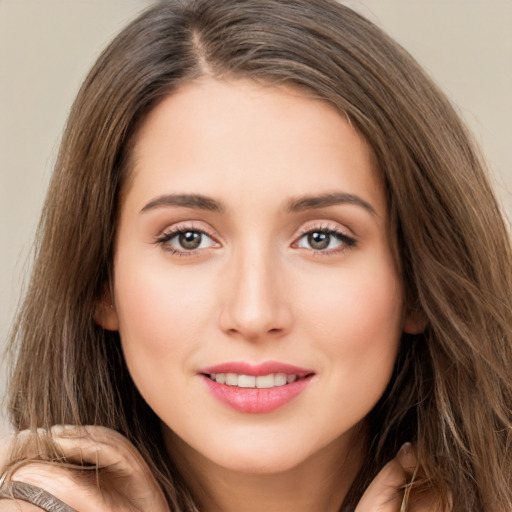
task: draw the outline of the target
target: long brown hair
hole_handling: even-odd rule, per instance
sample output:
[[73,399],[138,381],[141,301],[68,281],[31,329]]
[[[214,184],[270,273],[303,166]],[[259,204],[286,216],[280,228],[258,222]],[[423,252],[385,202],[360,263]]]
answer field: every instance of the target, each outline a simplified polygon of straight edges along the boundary
[[336,105],[372,147],[386,188],[391,225],[406,292],[407,306],[427,318],[424,334],[403,336],[394,374],[386,392],[368,418],[371,444],[367,460],[341,510],[353,510],[366,485],[406,440],[415,442],[425,485],[445,504],[452,500],[453,510],[493,512],[512,509],[512,378],[512,259],[508,234],[474,145],[450,103],[407,52],[369,21],[332,0],[174,0],[155,5],[124,29],[100,56],[81,89],[71,111],[40,224],[36,258],[30,286],[12,334],[12,348],[17,355],[10,388],[11,420],[17,429],[49,428],[53,424],[99,424],[125,434],[143,454],[165,491],[173,511],[193,510],[193,501],[171,460],[163,456],[160,422],[136,390],[124,362],[117,333],[105,331],[93,322],[95,309],[111,280],[116,223],[121,191],[130,170],[130,148],[138,127],[150,110],[179,85],[206,74],[216,77],[246,77],[265,84],[292,84]]

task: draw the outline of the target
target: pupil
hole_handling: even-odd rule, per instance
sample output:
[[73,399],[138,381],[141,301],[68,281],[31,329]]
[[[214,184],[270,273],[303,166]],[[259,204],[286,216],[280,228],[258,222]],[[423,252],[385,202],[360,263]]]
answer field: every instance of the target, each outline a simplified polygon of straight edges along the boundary
[[313,232],[308,235],[308,242],[312,248],[319,250],[327,248],[329,244],[330,240],[330,234],[321,232]]
[[191,250],[196,249],[200,246],[202,237],[201,233],[189,231],[190,232],[179,233],[179,242],[181,246],[185,249]]

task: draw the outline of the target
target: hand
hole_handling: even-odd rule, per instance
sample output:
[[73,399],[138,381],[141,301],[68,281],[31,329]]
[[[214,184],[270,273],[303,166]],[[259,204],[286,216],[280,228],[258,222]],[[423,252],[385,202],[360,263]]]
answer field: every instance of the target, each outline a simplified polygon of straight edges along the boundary
[[[52,438],[63,454],[68,460],[82,464],[91,464],[103,468],[97,473],[94,469],[81,471],[71,469],[64,464],[35,461],[19,467],[12,476],[11,481],[26,483],[43,489],[74,509],[81,512],[131,512],[135,510],[142,512],[170,512],[163,493],[142,457],[132,444],[122,435],[110,429],[94,426],[83,427],[63,426],[56,426],[51,429]],[[21,433],[27,436],[31,433]]]
[[401,448],[396,457],[387,464],[384,467],[375,478],[365,492],[357,506],[354,512],[441,512],[435,507],[433,497],[422,494],[421,497],[411,495],[406,507],[404,505],[404,487],[410,480],[415,471],[417,464],[417,460],[412,445],[408,443]]

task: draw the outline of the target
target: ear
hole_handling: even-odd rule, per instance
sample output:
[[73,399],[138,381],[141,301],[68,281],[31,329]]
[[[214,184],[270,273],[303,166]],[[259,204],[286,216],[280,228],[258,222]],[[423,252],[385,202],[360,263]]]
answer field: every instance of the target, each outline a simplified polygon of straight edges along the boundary
[[405,333],[414,335],[423,333],[426,327],[427,323],[427,319],[425,315],[422,311],[414,310],[409,310],[406,315],[404,320],[403,329]]
[[119,329],[119,323],[118,316],[109,294],[108,293],[105,297],[98,301],[95,312],[94,317],[95,322],[105,330],[116,331]]

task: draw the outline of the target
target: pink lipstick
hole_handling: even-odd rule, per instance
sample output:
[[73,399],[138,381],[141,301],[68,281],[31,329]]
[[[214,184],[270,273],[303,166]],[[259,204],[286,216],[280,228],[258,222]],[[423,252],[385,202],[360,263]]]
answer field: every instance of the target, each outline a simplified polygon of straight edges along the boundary
[[256,365],[240,362],[233,362],[225,363],[206,368],[199,372],[207,387],[214,397],[237,411],[249,413],[267,413],[285,405],[302,392],[309,384],[314,374],[312,370],[306,369],[291,365],[277,362],[270,361]]

